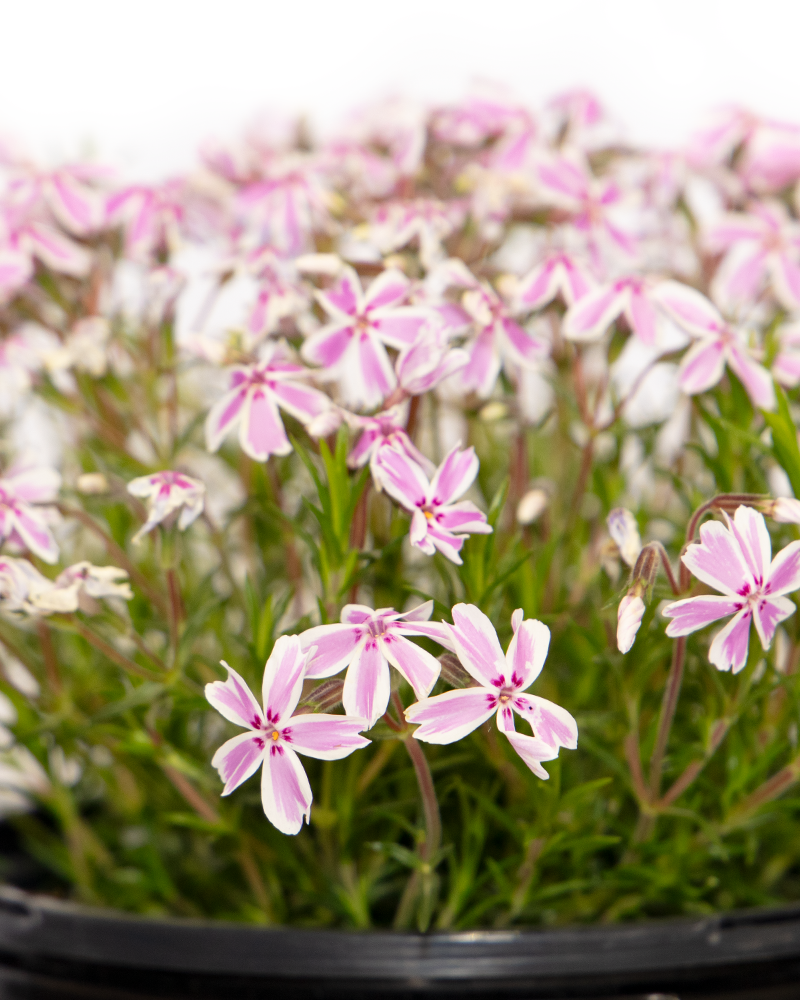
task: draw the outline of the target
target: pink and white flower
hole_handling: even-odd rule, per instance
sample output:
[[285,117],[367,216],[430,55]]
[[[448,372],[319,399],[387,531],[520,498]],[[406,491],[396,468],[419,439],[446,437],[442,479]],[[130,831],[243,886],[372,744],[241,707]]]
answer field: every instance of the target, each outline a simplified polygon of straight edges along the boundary
[[392,608],[373,609],[360,605],[346,605],[341,612],[341,624],[320,625],[307,630],[300,636],[301,650],[312,651],[306,672],[308,678],[329,677],[347,667],[343,693],[343,705],[348,715],[359,716],[368,721],[368,729],[386,712],[391,690],[389,665],[393,666],[413,688],[417,698],[426,698],[439,676],[440,664],[430,653],[409,640],[407,636],[426,636],[451,649],[448,625],[428,622],[433,609],[433,601],[429,601],[407,612],[399,613]]
[[238,425],[240,444],[244,452],[256,461],[266,461],[270,455],[287,455],[292,449],[279,413],[279,407],[307,425],[327,412],[332,407],[329,398],[318,390],[303,384],[300,380],[313,374],[294,361],[284,344],[267,342],[262,350],[262,360],[252,365],[233,367],[229,390],[210,410],[205,423],[206,444],[209,451],[216,452],[227,434]]
[[[495,629],[486,615],[473,605],[459,604],[453,608],[454,625],[450,629],[456,654],[464,667],[474,679],[476,686],[450,691],[410,706],[404,713],[408,722],[419,725],[413,737],[429,743],[448,744],[463,738],[495,714],[498,728],[508,739],[527,766],[539,777],[545,779],[549,777],[541,762],[557,758],[560,747],[573,748],[577,746],[577,724],[569,712],[548,700],[525,693],[541,672],[549,648],[550,632],[546,625],[534,619],[523,620],[523,612],[519,608],[512,616],[513,638],[504,656]],[[530,723],[534,736],[515,732],[514,713]]]
[[720,592],[724,596],[704,595],[673,602],[662,613],[672,620],[665,631],[671,637],[687,635],[717,620],[733,615],[731,621],[715,636],[709,651],[709,659],[718,669],[738,672],[746,665],[751,619],[754,623],[763,648],[768,650],[778,624],[792,614],[796,607],[785,595],[800,588],[800,541],[792,542],[772,559],[770,538],[763,515],[746,506],[739,506],[732,519],[725,515],[727,526],[717,522],[704,523],[700,530],[701,543],[690,544],[682,557],[684,563],[698,579]]
[[58,547],[47,521],[52,519],[52,509],[45,506],[55,501],[61,484],[61,477],[54,469],[43,467],[17,467],[10,468],[0,480],[0,543],[6,541],[27,549],[46,562],[52,564],[58,559]]
[[675,281],[665,281],[659,285],[654,295],[659,304],[676,323],[697,341],[683,358],[680,366],[679,379],[682,390],[690,395],[705,391],[719,382],[727,364],[742,382],[754,405],[766,409],[775,409],[774,387],[769,372],[754,359],[754,351],[744,330],[727,322],[716,307],[704,296],[694,289]]
[[189,527],[203,511],[206,490],[204,484],[196,479],[177,471],[167,470],[150,475],[137,478],[128,483],[127,489],[129,493],[148,502],[147,520],[133,537],[132,541],[137,543],[154,528],[168,519],[175,520],[174,516],[179,509],[181,514],[177,517],[177,527],[182,531]]
[[795,321],[780,326],[776,332],[776,337],[778,341],[778,351],[772,364],[772,373],[777,382],[787,388],[793,388],[800,384],[800,321]]
[[576,341],[591,341],[599,339],[614,321],[623,316],[628,326],[645,345],[654,346],[658,340],[659,324],[662,319],[657,298],[653,293],[658,285],[658,281],[638,275],[629,275],[606,285],[588,291],[568,309],[563,321],[563,333],[566,338]]
[[400,352],[396,362],[395,369],[400,390],[409,395],[421,395],[431,390],[442,381],[464,369],[469,362],[469,354],[460,348],[453,348],[450,344],[450,332],[443,321],[437,318],[422,326],[415,341],[411,345]]
[[93,565],[87,561],[82,561],[67,568],[53,581],[47,581],[48,585],[39,587],[32,591],[29,598],[31,604],[40,611],[70,613],[80,610],[90,613],[98,609],[97,601],[101,599],[113,598],[125,600],[132,600],[133,594],[129,585],[127,572],[120,568],[112,566],[101,567]]
[[421,466],[429,476],[436,470],[434,464],[416,448],[406,432],[407,406],[400,404],[369,417],[347,414],[346,419],[350,425],[360,430],[360,435],[348,458],[349,468],[359,468],[370,462],[372,475],[376,486],[380,491],[382,487],[376,464],[381,451],[387,448],[394,448],[402,452],[410,460]]
[[578,258],[564,251],[552,251],[525,276],[520,280],[517,290],[517,300],[522,308],[539,310],[560,296],[568,307],[580,300],[595,286],[595,281],[590,271]]
[[215,753],[212,763],[225,783],[222,796],[229,795],[262,765],[262,804],[266,816],[277,829],[286,834],[298,834],[305,818],[309,822],[312,794],[307,776],[297,754],[328,760],[340,759],[369,744],[369,740],[357,734],[366,727],[364,718],[326,714],[293,714],[301,695],[308,652],[302,652],[298,636],[280,636],[265,666],[263,681],[263,709],[239,674],[222,661],[228,672],[228,680],[205,685],[206,700],[226,719],[248,731],[225,742]]
[[129,186],[111,195],[106,202],[106,212],[109,223],[122,223],[125,228],[126,255],[133,259],[146,260],[161,250],[171,251],[178,248],[181,228],[185,220],[184,183],[179,180],[173,180],[156,187],[140,185]]
[[706,243],[712,251],[726,253],[714,282],[721,301],[733,304],[752,303],[769,279],[777,300],[788,310],[800,308],[800,225],[790,220],[784,206],[776,201],[755,202],[748,213],[730,213],[718,221],[707,234]]
[[493,531],[484,514],[470,501],[454,502],[470,487],[478,472],[479,462],[472,447],[461,452],[459,443],[450,451],[429,482],[424,469],[397,448],[382,448],[376,458],[373,469],[387,493],[412,514],[409,538],[411,544],[431,556],[437,549],[451,561],[459,565],[462,561],[459,552],[469,534],[489,534]]
[[463,224],[466,214],[466,206],[461,202],[442,202],[428,197],[406,202],[393,201],[378,206],[370,222],[370,236],[383,254],[399,249],[416,240],[419,247],[419,254],[422,265],[428,269],[445,256],[441,242]]
[[400,305],[410,292],[410,282],[400,271],[386,270],[374,280],[365,293],[357,274],[346,266],[339,280],[330,290],[316,293],[319,301],[332,321],[310,335],[302,347],[302,356],[309,362],[323,366],[340,378],[344,400],[348,405],[370,409],[378,406],[398,384],[384,345],[400,350],[413,345],[421,328],[432,316],[427,308]]
[[49,613],[37,605],[38,597],[53,588],[53,582],[42,574],[27,560],[0,555],[0,608],[10,613],[34,615]]

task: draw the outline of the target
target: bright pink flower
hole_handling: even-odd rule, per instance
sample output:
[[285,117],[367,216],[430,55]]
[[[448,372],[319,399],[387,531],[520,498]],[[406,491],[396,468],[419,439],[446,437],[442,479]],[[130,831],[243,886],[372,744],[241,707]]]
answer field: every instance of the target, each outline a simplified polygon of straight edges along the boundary
[[397,448],[382,448],[377,456],[373,469],[386,492],[413,515],[409,535],[410,543],[428,555],[433,555],[436,549],[457,565],[462,563],[459,552],[467,536],[473,533],[489,534],[493,530],[486,520],[486,516],[470,501],[455,502],[470,486],[477,475],[479,463],[473,448],[461,451],[457,444],[446,457],[429,482],[422,468]]
[[679,377],[681,388],[689,395],[703,392],[719,382],[727,364],[742,382],[754,405],[766,409],[775,409],[774,387],[769,372],[755,360],[744,331],[726,322],[717,309],[707,298],[694,289],[674,281],[667,281],[660,284],[653,294],[658,303],[679,326],[696,339],[696,343],[684,356],[681,363]]
[[590,341],[599,339],[616,319],[623,315],[630,328],[643,343],[652,346],[656,343],[660,316],[657,301],[652,294],[658,282],[636,275],[631,275],[587,292],[580,300],[571,306],[564,317],[563,332],[568,339],[579,341]]
[[[522,609],[515,611],[512,617],[513,637],[504,656],[495,629],[486,615],[473,605],[459,604],[453,608],[454,625],[450,629],[456,655],[478,685],[428,698],[408,708],[404,714],[411,724],[420,724],[413,737],[430,743],[449,744],[466,736],[496,713],[497,725],[529,768],[540,778],[549,778],[540,762],[557,758],[559,747],[576,748],[578,732],[575,720],[565,709],[545,699],[524,693],[541,672],[549,648],[550,630],[542,623],[533,619],[523,620]],[[534,736],[528,736],[515,731],[514,712],[530,723]]]
[[574,256],[562,251],[552,251],[521,280],[517,289],[517,298],[521,306],[531,309],[541,309],[560,295],[567,306],[571,306],[589,292],[594,287],[595,282],[589,270]]
[[413,688],[417,698],[426,698],[439,676],[440,664],[431,654],[409,640],[406,636],[427,636],[452,649],[447,625],[428,622],[433,608],[433,601],[429,601],[407,612],[398,614],[392,607],[374,610],[362,605],[346,605],[341,612],[341,624],[322,625],[306,630],[300,637],[301,650],[306,651],[316,649],[308,663],[306,676],[312,678],[328,677],[348,667],[343,693],[343,704],[347,714],[367,719],[369,729],[386,711],[391,690],[389,664],[393,666]]
[[55,501],[61,482],[61,477],[54,469],[42,467],[10,468],[6,475],[0,479],[0,542],[7,541],[28,549],[47,563],[56,563],[58,556],[58,547],[47,522],[50,511],[46,506],[37,509],[38,505],[46,505]]
[[204,509],[205,485],[198,480],[179,472],[168,470],[137,478],[128,483],[127,488],[129,494],[148,501],[148,511],[147,520],[133,537],[132,542],[138,542],[148,533],[180,509],[178,520],[178,528],[182,531],[189,527]]
[[476,334],[465,346],[469,356],[469,362],[461,371],[460,380],[465,391],[475,391],[483,398],[490,396],[502,367],[534,366],[548,355],[548,346],[544,341],[527,332],[513,317],[510,309],[489,284],[476,282],[474,287],[465,292],[462,299],[462,306],[471,317]]
[[229,740],[215,752],[212,762],[225,784],[222,795],[229,795],[262,765],[262,804],[266,816],[277,829],[286,834],[298,834],[305,818],[309,822],[312,794],[308,779],[296,753],[324,760],[340,759],[369,744],[369,740],[357,734],[366,727],[364,718],[325,714],[292,715],[301,695],[307,657],[301,650],[298,636],[280,636],[265,666],[263,681],[263,710],[241,676],[222,661],[229,673],[226,681],[207,684],[205,690],[206,699],[226,719],[248,731]]
[[280,407],[306,425],[330,409],[330,400],[320,391],[302,384],[299,380],[310,375],[310,371],[292,360],[284,345],[269,342],[263,349],[261,361],[255,365],[233,367],[228,391],[212,408],[207,417],[205,427],[207,449],[213,453],[219,448],[225,436],[238,424],[240,444],[245,453],[257,461],[265,461],[271,454],[287,455],[292,449],[279,414]]
[[727,215],[711,228],[705,240],[712,251],[727,251],[714,282],[726,301],[737,304],[754,302],[769,278],[776,298],[787,310],[800,308],[800,225],[790,220],[782,204],[775,201],[752,204],[750,214],[739,213]]
[[372,474],[378,490],[382,488],[376,465],[379,454],[386,448],[394,448],[405,454],[407,458],[421,466],[429,476],[435,471],[435,466],[415,446],[406,432],[406,408],[402,403],[369,417],[364,417],[348,414],[346,418],[348,423],[361,431],[359,438],[348,457],[349,468],[360,468],[370,461]]
[[753,619],[763,648],[769,649],[777,625],[795,611],[795,605],[784,596],[800,588],[800,542],[792,542],[772,559],[770,538],[763,515],[749,507],[739,506],[732,519],[724,514],[728,527],[718,522],[705,523],[700,528],[701,543],[691,544],[682,557],[684,563],[698,579],[717,590],[724,596],[704,595],[675,602],[664,608],[663,615],[673,619],[665,630],[670,637],[686,635],[729,615],[735,616],[714,638],[709,651],[709,661],[722,670],[740,671],[746,665],[751,619]]
[[383,344],[401,350],[413,344],[422,326],[431,316],[430,310],[420,307],[400,306],[409,293],[410,282],[400,271],[386,270],[376,278],[365,294],[357,274],[346,266],[339,281],[329,291],[316,293],[320,302],[332,321],[311,335],[304,343],[301,353],[306,360],[336,372],[341,380],[343,394],[348,405],[370,409],[379,405],[396,386],[396,378]]

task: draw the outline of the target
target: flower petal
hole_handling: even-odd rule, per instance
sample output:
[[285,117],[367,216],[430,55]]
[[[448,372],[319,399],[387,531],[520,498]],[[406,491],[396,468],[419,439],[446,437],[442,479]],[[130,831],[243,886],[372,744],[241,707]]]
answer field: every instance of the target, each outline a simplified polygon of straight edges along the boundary
[[564,335],[567,339],[584,342],[599,339],[614,320],[621,314],[627,303],[628,297],[627,287],[621,291],[612,285],[590,291],[569,308],[564,317],[562,327]]
[[349,322],[342,323],[338,321],[327,325],[311,334],[304,342],[300,352],[302,357],[307,361],[330,369],[341,361],[352,341],[355,331],[353,324]]
[[340,671],[351,662],[364,635],[363,629],[348,623],[323,625],[310,628],[300,635],[301,650],[305,653],[316,646],[316,651],[306,666],[306,677],[311,678],[329,677]]
[[287,834],[297,834],[301,829],[304,817],[309,822],[311,804],[313,796],[307,776],[297,755],[288,745],[278,742],[270,746],[265,756],[262,774],[262,803],[265,814],[271,823],[281,832]]
[[290,743],[292,748],[297,752],[314,758],[328,760],[340,759],[347,756],[354,751],[369,745],[371,741],[359,735],[360,731],[366,728],[366,720],[349,716],[326,714],[308,714],[295,716],[291,719],[289,725],[281,731],[281,740]]
[[396,668],[412,687],[418,699],[423,699],[428,696],[439,676],[441,667],[437,659],[410,640],[390,631],[385,634],[381,641],[383,653],[390,664]]
[[733,598],[711,595],[703,595],[674,602],[666,606],[662,613],[665,617],[673,619],[667,627],[666,636],[675,637],[689,634],[721,618],[735,613],[742,608],[742,602]]
[[790,616],[795,610],[795,605],[786,597],[774,597],[761,599],[753,608],[753,618],[762,646],[765,651],[769,649],[778,624]]
[[240,444],[244,452],[256,461],[265,461],[271,454],[286,455],[292,451],[292,447],[285,432],[277,407],[269,391],[260,386],[250,389],[242,411],[240,430]]
[[515,631],[506,654],[507,667],[505,672],[512,686],[523,691],[532,684],[541,671],[548,653],[550,638],[550,629],[543,623],[534,619],[523,620]]
[[728,520],[730,529],[736,540],[757,588],[761,588],[768,579],[772,557],[770,536],[763,515],[750,507],[742,505],[737,508],[732,520]]
[[751,609],[747,607],[737,613],[733,618],[715,637],[711,644],[709,651],[709,661],[720,670],[724,671],[731,670],[736,674],[746,665],[748,653],[750,622],[752,616]]
[[505,735],[514,749],[531,771],[540,778],[544,780],[550,779],[548,772],[541,766],[541,762],[556,759],[558,755],[558,751],[541,739],[512,731],[506,731]]
[[431,310],[415,307],[403,307],[389,311],[381,311],[371,317],[372,328],[380,339],[389,346],[399,350],[406,348],[414,344],[423,326],[431,320]]
[[2,481],[2,485],[13,492],[14,496],[29,503],[46,503],[56,499],[62,480],[60,474],[54,469],[42,466],[36,466],[16,471],[12,469]]
[[378,473],[382,487],[394,499],[408,510],[413,511],[425,503],[429,485],[427,477],[421,467],[399,450],[393,447],[381,448],[373,466]]
[[512,704],[514,709],[531,724],[534,734],[549,746],[555,749],[561,746],[571,749],[577,748],[578,730],[576,721],[566,709],[546,699],[528,694],[521,694],[514,697]]
[[360,647],[351,662],[346,675],[343,692],[343,704],[347,715],[359,717],[368,723],[363,728],[371,728],[386,711],[390,695],[391,683],[388,665],[379,642],[370,636]]
[[224,661],[221,662],[228,672],[226,681],[216,681],[205,685],[205,696],[208,701],[223,717],[237,725],[255,730],[264,728],[263,711],[243,678]]
[[371,283],[365,295],[365,304],[370,311],[398,304],[406,295],[410,286],[409,279],[400,271],[396,269],[388,269],[379,274]]
[[431,504],[436,507],[449,504],[463,494],[473,482],[478,472],[479,462],[473,447],[460,451],[460,441],[448,454],[433,476],[428,493],[428,499]]
[[776,409],[776,402],[772,377],[766,368],[756,362],[745,349],[738,344],[732,342],[728,347],[727,356],[728,364],[743,384],[754,405],[763,409],[772,410]]
[[22,542],[28,549],[44,561],[53,565],[58,559],[58,546],[49,528],[34,511],[34,509],[25,504],[19,504],[13,514],[11,519]]
[[776,555],[769,569],[768,578],[764,592],[774,596],[792,593],[800,588],[800,541],[796,541],[789,544]]
[[618,610],[617,643],[619,651],[625,654],[630,650],[634,642],[640,626],[645,608],[642,598],[631,594],[626,594],[621,601]]
[[698,579],[724,594],[737,595],[753,591],[756,583],[750,573],[743,554],[732,532],[719,522],[705,522],[700,529],[701,543],[694,543],[689,545],[682,557],[682,561]]
[[255,772],[262,762],[265,750],[265,740],[262,734],[247,732],[238,735],[224,743],[216,752],[211,762],[218,772],[224,783],[223,796],[229,795]]
[[303,423],[308,423],[318,416],[330,407],[330,401],[326,395],[318,390],[290,381],[276,381],[271,387],[272,394],[279,406]]
[[697,342],[682,358],[679,371],[679,384],[686,394],[692,395],[706,390],[719,382],[724,372],[726,355],[722,341],[716,338],[704,338]]
[[206,447],[208,451],[215,452],[219,447],[226,434],[235,424],[241,413],[247,394],[247,385],[243,387],[238,387],[227,393],[212,407],[207,416],[205,424]]
[[299,636],[284,636],[278,638],[265,666],[262,687],[262,695],[267,721],[276,725],[281,721],[290,717],[300,698],[305,671],[306,653],[301,649]]
[[675,322],[689,333],[700,337],[719,332],[724,326],[724,321],[716,308],[704,295],[690,287],[675,281],[666,281],[659,284],[652,293],[654,298],[674,320]]
[[500,646],[495,629],[487,616],[474,605],[458,604],[452,608],[454,624],[452,633],[457,655],[465,668],[476,680],[488,687],[500,687],[505,681],[506,659]]
[[416,739],[435,744],[449,744],[463,738],[492,716],[497,709],[497,699],[493,692],[478,688],[467,688],[447,692],[421,701],[406,709],[405,716],[408,722],[420,727],[412,734]]

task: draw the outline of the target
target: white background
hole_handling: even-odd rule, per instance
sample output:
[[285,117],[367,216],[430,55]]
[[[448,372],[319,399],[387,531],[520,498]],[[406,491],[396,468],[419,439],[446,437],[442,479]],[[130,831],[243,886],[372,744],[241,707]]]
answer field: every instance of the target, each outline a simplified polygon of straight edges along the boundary
[[152,179],[191,165],[198,143],[208,136],[231,137],[262,108],[306,112],[320,130],[330,130],[352,106],[400,92],[427,101],[460,97],[475,77],[503,83],[532,107],[566,87],[589,86],[599,94],[633,140],[663,146],[678,144],[702,121],[703,112],[733,99],[759,112],[800,122],[800,2],[796,0],[398,0],[17,0],[0,0],[3,45],[0,60],[0,135],[12,135],[46,163],[86,154],[122,165],[127,174]]

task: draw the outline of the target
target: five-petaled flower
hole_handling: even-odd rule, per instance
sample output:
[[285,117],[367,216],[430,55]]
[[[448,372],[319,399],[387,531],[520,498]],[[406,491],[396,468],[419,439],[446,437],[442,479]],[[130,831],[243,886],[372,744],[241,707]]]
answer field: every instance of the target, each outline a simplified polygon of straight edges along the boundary
[[55,500],[61,483],[61,477],[55,470],[45,467],[12,467],[0,481],[0,542],[7,541],[26,548],[47,563],[55,563],[58,557],[58,547],[47,522],[48,508],[35,506],[48,504]]
[[[512,617],[513,637],[504,656],[495,629],[486,615],[473,605],[458,604],[453,609],[451,636],[455,650],[462,664],[476,682],[477,686],[447,692],[418,702],[404,712],[408,722],[419,725],[413,737],[429,743],[449,744],[466,736],[496,713],[497,725],[529,768],[539,777],[546,779],[548,775],[540,762],[557,758],[559,747],[573,748],[577,747],[577,724],[569,712],[548,700],[525,693],[541,671],[549,649],[550,631],[542,622],[532,619],[523,620],[522,609],[515,611]],[[529,736],[515,731],[514,712],[531,724],[534,735]]]
[[321,365],[335,373],[340,379],[345,404],[370,409],[379,405],[398,383],[384,345],[400,350],[413,344],[421,327],[433,314],[424,307],[402,306],[411,286],[408,280],[400,271],[388,270],[379,275],[364,293],[357,273],[346,266],[338,282],[329,291],[317,293],[317,298],[332,320],[309,336],[303,345],[301,353],[307,361]]
[[428,622],[433,608],[433,601],[429,601],[405,613],[398,613],[392,608],[373,609],[360,605],[346,605],[341,612],[341,624],[321,625],[308,630],[300,636],[301,648],[305,651],[316,649],[308,663],[306,676],[312,678],[328,677],[348,666],[343,692],[343,703],[346,713],[366,719],[371,727],[386,711],[390,695],[390,663],[409,682],[418,698],[426,698],[439,676],[440,664],[431,654],[405,637],[413,635],[424,635],[451,649],[448,625]]
[[301,651],[298,636],[280,636],[265,666],[263,681],[263,710],[241,676],[222,661],[228,672],[228,680],[209,683],[205,689],[206,698],[223,717],[248,731],[225,742],[215,753],[212,762],[225,784],[222,794],[229,795],[262,765],[262,804],[267,818],[283,833],[296,834],[310,817],[312,794],[308,779],[296,753],[324,760],[340,759],[369,744],[369,740],[357,734],[367,726],[363,718],[328,714],[293,714],[300,697],[309,653]]
[[433,555],[436,549],[457,565],[462,563],[459,552],[469,534],[489,534],[494,530],[487,522],[486,516],[470,501],[455,502],[470,486],[477,475],[479,463],[472,446],[462,452],[458,443],[448,454],[429,482],[423,469],[399,449],[393,447],[380,449],[372,468],[386,492],[413,515],[409,535],[410,542],[428,555]]
[[299,379],[309,376],[312,372],[293,361],[285,345],[270,343],[264,346],[261,362],[247,366],[236,366],[232,371],[229,391],[210,409],[205,426],[207,449],[212,452],[216,451],[229,431],[238,424],[240,444],[244,452],[256,461],[265,461],[271,455],[287,455],[292,449],[279,413],[279,406],[307,426],[331,408],[330,400],[320,391],[301,383]]
[[178,528],[183,531],[202,513],[204,507],[205,487],[202,482],[180,472],[168,470],[133,479],[127,486],[128,492],[137,497],[148,500],[148,512],[146,521],[132,539],[136,543],[156,527],[180,509]]
[[702,595],[670,603],[662,613],[672,620],[665,631],[672,637],[687,635],[717,620],[733,615],[732,620],[714,637],[709,652],[709,661],[721,670],[741,671],[747,660],[751,618],[753,620],[763,648],[769,648],[777,626],[795,610],[795,606],[785,595],[800,588],[800,541],[792,542],[772,559],[770,538],[763,515],[749,507],[739,506],[732,519],[725,515],[727,527],[719,522],[704,523],[700,530],[701,542],[690,544],[682,558],[684,563],[698,579],[719,591],[724,596]]

